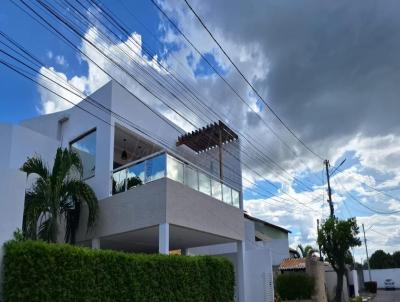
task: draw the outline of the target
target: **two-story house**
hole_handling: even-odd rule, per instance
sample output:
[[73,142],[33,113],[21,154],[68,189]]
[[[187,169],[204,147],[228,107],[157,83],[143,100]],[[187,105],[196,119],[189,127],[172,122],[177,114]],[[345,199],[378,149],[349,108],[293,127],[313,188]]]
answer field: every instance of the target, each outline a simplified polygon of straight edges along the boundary
[[240,153],[238,136],[226,125],[219,120],[187,133],[167,119],[150,104],[144,103],[118,84],[111,81],[77,105],[67,110],[26,120],[17,125],[0,124],[0,133],[3,143],[0,149],[0,164],[3,170],[0,181],[0,217],[1,221],[0,244],[9,238],[14,230],[21,225],[25,190],[30,181],[19,169],[28,156],[39,155],[51,165],[57,147],[71,148],[79,154],[82,160],[85,180],[94,190],[99,200],[99,214],[95,226],[87,233],[84,212],[81,216],[80,228],[77,235],[77,244],[94,248],[109,249],[131,252],[160,253],[165,254],[178,250],[183,254],[195,254],[196,248],[224,244],[235,245],[234,252],[229,255],[235,266],[237,282],[237,301],[246,301],[246,276],[245,219],[243,209]]

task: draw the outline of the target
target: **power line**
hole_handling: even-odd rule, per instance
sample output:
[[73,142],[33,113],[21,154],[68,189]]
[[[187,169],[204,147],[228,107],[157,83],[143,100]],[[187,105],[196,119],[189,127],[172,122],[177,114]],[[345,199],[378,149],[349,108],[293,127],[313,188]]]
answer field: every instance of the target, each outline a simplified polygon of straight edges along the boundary
[[[261,159],[264,155],[268,161],[271,161],[273,165],[277,167],[288,175],[300,184],[302,184],[308,191],[314,191],[302,181],[291,175],[287,170],[283,168],[275,161],[270,157],[264,153],[259,149],[239,130],[235,128],[235,130],[250,146],[256,150],[256,153],[261,154]],[[190,89],[182,82],[178,79],[162,64],[161,65],[158,61],[154,62],[158,65],[169,74],[173,76],[174,80],[176,80],[188,91],[189,91],[194,98],[195,101],[199,103],[216,116],[220,119],[222,118],[210,107],[203,102],[193,93],[192,89]],[[94,3],[98,9],[100,9],[106,14],[106,18],[111,18],[111,21],[115,24],[129,37],[129,33],[122,25],[117,22],[117,17],[113,16],[111,12],[107,11],[104,7],[100,8],[97,3]],[[145,52],[152,56],[152,54],[148,52],[145,47]],[[256,139],[252,141],[257,142]],[[249,156],[248,153],[244,155]],[[93,0],[88,1],[94,2]],[[125,42],[120,39],[123,43]]]
[[[284,198],[281,197],[277,197],[282,199]],[[273,193],[272,196],[274,195]],[[90,59],[90,58],[89,57],[89,59]],[[42,65],[43,65],[43,64],[42,63]],[[64,86],[64,88],[65,88],[65,87]],[[128,90],[128,92],[129,92],[129,91]],[[270,193],[270,192],[269,191],[269,193]]]
[[[74,103],[58,93],[29,76],[25,75],[26,71],[22,71],[22,70],[0,59],[0,63],[24,77],[30,80],[49,91],[59,97],[89,114],[94,117],[107,124],[108,125],[113,126],[107,121],[99,117],[83,107],[79,104]],[[144,135],[148,136],[149,134],[142,130],[136,125],[110,110],[108,110],[117,119],[126,123]],[[47,78],[50,81],[57,85],[81,98],[83,100],[85,96],[79,95],[75,93],[66,87],[61,85],[57,82],[47,77],[43,73],[38,73]],[[86,99],[90,101],[94,101],[95,104],[91,103],[90,104],[97,107],[101,110],[106,107],[102,106],[103,108],[98,107],[99,103],[93,99],[89,96],[86,96]],[[159,142],[162,145],[168,149],[169,149],[168,145],[161,139],[153,136],[149,136]],[[272,201],[279,201],[281,200],[276,200],[273,198],[280,198],[277,196],[272,196]],[[68,85],[77,89],[77,88],[68,83]],[[0,50],[0,52],[5,53],[4,51]],[[258,191],[252,190],[256,192],[260,194]],[[62,78],[61,81],[65,81]]]
[[[241,101],[253,112],[259,117],[261,122],[277,137],[285,147],[292,152],[292,148],[282,139],[278,136],[275,132],[264,120],[259,113],[255,111],[253,107],[247,103],[244,99],[239,93],[226,79],[214,66],[200,51],[191,41],[180,29],[175,23],[165,12],[159,5],[155,0],[150,0],[153,4],[169,22],[180,34],[189,44],[201,57],[210,67],[221,79],[232,91],[238,98]],[[292,153],[297,156],[296,152]]]
[[[271,112],[280,122],[293,136],[297,140],[310,152],[317,157],[322,160],[324,159],[304,143],[304,142],[301,138],[297,136],[294,132],[279,116],[264,99],[246,77],[227,53],[211,32],[200,17],[195,11],[192,7],[187,0],[184,0],[187,5],[192,12],[196,17],[201,24],[229,61],[234,67],[240,75],[258,97],[265,105]],[[150,0],[153,2],[154,4],[154,0]]]
[[[44,5],[45,8],[50,11],[51,14],[53,15],[64,24],[83,39],[89,43],[94,47],[104,56],[109,59],[116,65],[119,67],[126,73],[130,76],[132,77],[134,76],[125,69],[126,68],[121,68],[120,64],[119,64],[113,59],[106,55],[95,45],[85,37],[81,34],[66,21],[62,19],[63,18],[59,15],[49,7],[46,5]],[[279,189],[278,187],[267,179],[261,176],[260,174],[256,173],[256,174],[267,182],[269,183],[277,189]],[[254,172],[254,170],[245,164],[244,164],[249,170]],[[293,197],[286,193],[283,193],[291,198],[293,198]],[[163,102],[161,98],[157,97],[161,102]],[[178,114],[180,113],[175,110],[173,111]],[[112,77],[109,73],[108,75],[112,78]],[[296,201],[301,202],[294,198]],[[87,57],[87,55],[83,53],[86,57]],[[97,65],[100,69],[101,69],[101,67]],[[148,90],[147,86],[146,88],[145,86],[146,90]],[[151,94],[154,95],[154,93]]]
[[383,215],[392,215],[398,213],[400,213],[400,210],[396,211],[391,211],[389,212],[377,210],[370,207],[363,203],[359,200],[352,194],[350,193],[344,185],[339,182],[338,182],[340,186],[347,196],[349,197],[363,207],[371,211],[372,212]]

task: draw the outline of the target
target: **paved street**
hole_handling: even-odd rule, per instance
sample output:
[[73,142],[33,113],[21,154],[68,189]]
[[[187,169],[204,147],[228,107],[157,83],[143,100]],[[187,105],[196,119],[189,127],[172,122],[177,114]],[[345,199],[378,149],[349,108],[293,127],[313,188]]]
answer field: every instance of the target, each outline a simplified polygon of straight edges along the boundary
[[396,302],[400,301],[400,290],[392,291],[378,290],[378,291],[377,295],[373,301],[376,302]]

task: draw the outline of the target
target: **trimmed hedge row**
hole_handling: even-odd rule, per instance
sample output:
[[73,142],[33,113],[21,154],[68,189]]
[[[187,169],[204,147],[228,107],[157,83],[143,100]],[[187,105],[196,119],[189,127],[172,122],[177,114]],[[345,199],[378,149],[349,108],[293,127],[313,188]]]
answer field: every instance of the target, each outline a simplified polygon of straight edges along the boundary
[[132,254],[112,251],[101,251],[61,244],[51,244],[35,241],[17,242],[13,241],[5,244],[4,271],[4,302],[31,301],[51,302],[76,301],[139,301],[166,302],[197,301],[224,302],[233,301],[234,293],[234,273],[232,264],[227,259],[216,257],[199,257]]
[[315,282],[314,278],[304,273],[283,273],[285,274],[278,275],[276,279],[276,290],[281,299],[286,300],[310,299],[314,292]]

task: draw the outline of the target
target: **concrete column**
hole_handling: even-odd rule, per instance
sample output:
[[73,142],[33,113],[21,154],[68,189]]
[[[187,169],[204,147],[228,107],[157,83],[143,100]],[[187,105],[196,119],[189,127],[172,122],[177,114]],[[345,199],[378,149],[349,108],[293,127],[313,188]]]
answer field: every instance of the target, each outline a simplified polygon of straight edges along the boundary
[[237,297],[237,302],[245,302],[246,297],[245,290],[245,246],[243,241],[239,241],[237,242],[236,269],[236,275]]
[[159,253],[162,254],[168,255],[169,253],[169,225],[168,223],[164,223],[159,225]]
[[100,239],[98,238],[93,238],[91,243],[92,247],[92,249],[100,249]]
[[354,288],[354,293],[355,297],[359,296],[359,286],[357,270],[352,270],[351,273],[352,273],[352,277]]

